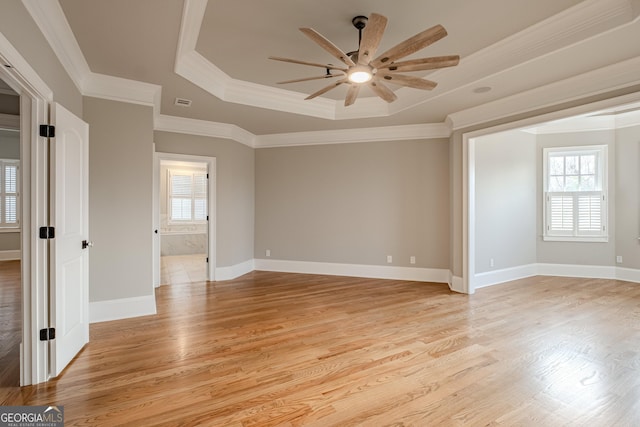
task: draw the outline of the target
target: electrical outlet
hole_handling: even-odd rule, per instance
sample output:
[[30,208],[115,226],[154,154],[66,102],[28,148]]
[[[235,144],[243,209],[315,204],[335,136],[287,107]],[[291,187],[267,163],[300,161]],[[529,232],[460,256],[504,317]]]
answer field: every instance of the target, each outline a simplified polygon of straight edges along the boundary
[[411,256],[410,259],[410,264],[415,264],[416,262],[416,258],[415,256]]
[[266,249],[265,253],[266,257],[270,257],[271,256],[271,252],[270,249]]
[[618,255],[617,257],[616,255],[616,263],[620,263],[619,264],[623,263],[623,259],[622,256]]
[[490,260],[490,267],[494,267],[495,263],[494,264],[494,260],[492,257]]
[[387,263],[391,263],[393,262],[392,260],[392,256],[390,255],[388,255],[387,258]]

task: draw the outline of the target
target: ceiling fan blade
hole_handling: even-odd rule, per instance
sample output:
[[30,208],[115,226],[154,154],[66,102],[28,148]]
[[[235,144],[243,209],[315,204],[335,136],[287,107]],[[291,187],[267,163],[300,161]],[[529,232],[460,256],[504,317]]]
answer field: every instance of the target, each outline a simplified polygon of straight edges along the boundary
[[358,64],[363,65],[368,65],[369,63],[374,57],[383,36],[387,23],[387,18],[381,15],[374,13],[372,13],[368,19],[367,25],[364,28],[358,54]]
[[338,70],[346,72],[348,68],[338,67],[334,66],[330,64],[323,64],[304,61],[294,59],[279,57],[270,56],[268,59],[285,62],[291,63],[311,66],[323,68],[331,70]]
[[345,98],[345,104],[344,102],[345,107],[351,105],[355,102],[358,95],[360,89],[360,85],[356,84],[351,84],[349,89]]
[[346,78],[339,81],[335,82],[330,85],[325,87],[314,93],[305,98],[305,100],[309,100],[321,95],[348,81]]
[[316,31],[310,28],[299,28],[303,33],[313,41],[332,55],[337,58],[344,63],[349,66],[354,66],[355,64],[348,55],[326,38]]
[[376,75],[377,78],[384,79],[384,81],[407,87],[426,90],[430,90],[434,89],[438,84],[435,82],[417,77],[407,75],[392,73],[383,73],[379,72]]
[[443,26],[437,25],[433,27],[415,35],[388,50],[372,61],[371,65],[375,68],[379,68],[385,64],[390,63],[396,60],[412,54],[424,48],[446,36],[447,33]]
[[424,58],[385,64],[380,67],[382,69],[387,69],[390,71],[409,72],[414,71],[421,71],[441,68],[450,67],[458,65],[460,58],[457,54],[450,56],[445,56]]
[[380,81],[372,80],[374,81],[369,82],[369,86],[373,91],[375,93],[381,98],[387,102],[390,103],[397,99],[397,95],[390,89]]
[[339,75],[325,74],[326,75],[320,76],[310,77],[297,79],[278,82],[276,83],[279,84],[285,84],[315,80],[325,79],[329,78],[340,77]]

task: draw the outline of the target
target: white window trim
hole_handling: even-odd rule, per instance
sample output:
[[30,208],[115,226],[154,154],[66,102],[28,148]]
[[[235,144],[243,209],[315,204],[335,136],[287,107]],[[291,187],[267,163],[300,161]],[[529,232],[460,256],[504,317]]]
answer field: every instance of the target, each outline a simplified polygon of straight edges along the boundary
[[[19,232],[21,228],[20,220],[21,216],[20,208],[21,204],[20,160],[14,159],[0,159],[0,187],[0,232],[6,233],[9,232]],[[4,222],[4,212],[5,204],[4,199],[6,195],[4,185],[5,173],[4,175],[5,167],[9,165],[16,167],[16,223],[9,224]]]
[[[549,147],[543,149],[543,199],[542,203],[543,209],[543,233],[542,237],[544,241],[582,242],[605,243],[609,241],[608,209],[609,205],[608,188],[608,145],[589,145],[586,146]],[[574,234],[568,235],[549,233],[549,213],[548,198],[550,194],[558,194],[554,192],[548,192],[548,166],[550,153],[563,153],[564,155],[579,154],[583,154],[590,151],[593,152],[598,152],[600,159],[598,163],[598,172],[596,175],[601,178],[601,192],[603,197],[602,214],[602,223],[604,228],[602,234],[594,235],[576,235],[578,229],[574,225]],[[575,194],[580,192],[567,192],[567,194]]]
[[[167,171],[167,225],[198,225],[207,224],[207,220],[176,220],[171,218],[172,208],[172,197],[173,193],[172,186],[172,174],[187,175],[191,175],[193,180],[194,175],[208,175],[206,171],[185,170],[173,168],[169,168]],[[192,191],[192,203],[195,198]],[[210,203],[206,197],[207,203]],[[192,214],[193,212],[193,204],[192,206]],[[207,187],[208,185],[208,178],[207,180]],[[208,196],[208,189],[206,193]]]

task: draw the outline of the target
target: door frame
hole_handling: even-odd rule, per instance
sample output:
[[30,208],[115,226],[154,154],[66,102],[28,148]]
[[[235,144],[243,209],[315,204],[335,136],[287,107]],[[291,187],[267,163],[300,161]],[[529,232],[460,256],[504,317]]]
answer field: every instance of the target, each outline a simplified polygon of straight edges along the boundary
[[467,132],[462,134],[462,166],[463,170],[462,191],[462,232],[463,244],[462,249],[463,293],[473,294],[476,289],[476,214],[475,207],[477,202],[475,188],[476,164],[476,150],[477,138],[501,132],[535,126],[546,122],[574,117],[595,112],[606,109],[640,102],[640,91],[628,94],[605,99],[528,118]]
[[[216,211],[216,188],[217,184],[216,175],[216,158],[207,156],[192,155],[158,152],[154,150],[153,187],[154,194],[153,199],[153,222],[154,226],[153,241],[153,267],[154,287],[160,286],[160,234],[159,230],[160,222],[159,218],[160,208],[160,199],[159,195],[160,187],[160,165],[162,160],[203,163],[207,164],[207,173],[209,174],[208,187],[208,214],[209,218],[208,225],[208,254],[207,277],[207,281],[215,281],[216,259],[216,222],[217,218]],[[154,232],[158,229],[158,233]]]
[[0,77],[15,91],[20,95],[21,112],[20,117],[21,191],[21,274],[22,296],[22,341],[20,351],[20,386],[43,382],[49,380],[48,351],[48,342],[39,340],[38,331],[49,327],[49,301],[47,281],[48,277],[47,267],[48,249],[46,240],[39,239],[35,230],[40,226],[47,225],[48,215],[48,156],[46,147],[37,131],[39,124],[49,123],[48,104],[53,101],[53,92],[8,40],[0,32]]

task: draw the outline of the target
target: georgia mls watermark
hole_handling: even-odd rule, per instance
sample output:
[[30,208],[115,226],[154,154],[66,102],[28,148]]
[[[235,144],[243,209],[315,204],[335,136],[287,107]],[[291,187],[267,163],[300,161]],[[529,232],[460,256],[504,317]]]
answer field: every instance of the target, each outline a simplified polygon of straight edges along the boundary
[[0,427],[64,427],[64,406],[0,406]]

